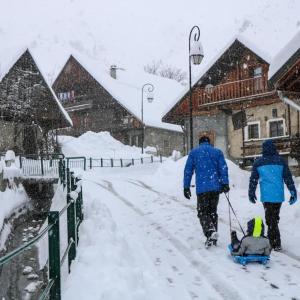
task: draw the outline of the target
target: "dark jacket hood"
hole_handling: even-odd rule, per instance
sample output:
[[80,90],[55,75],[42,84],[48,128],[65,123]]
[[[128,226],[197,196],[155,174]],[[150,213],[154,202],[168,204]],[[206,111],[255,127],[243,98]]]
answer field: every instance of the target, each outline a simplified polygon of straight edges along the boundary
[[274,144],[272,140],[267,140],[263,143],[262,147],[263,151],[263,156],[268,156],[277,155],[278,153],[275,145]]

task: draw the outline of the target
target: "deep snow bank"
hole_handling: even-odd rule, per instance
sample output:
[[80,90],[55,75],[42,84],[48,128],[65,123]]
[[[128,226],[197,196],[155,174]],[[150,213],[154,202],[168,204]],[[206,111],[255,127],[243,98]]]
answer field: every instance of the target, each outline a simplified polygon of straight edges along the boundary
[[9,189],[7,188],[4,192],[0,192],[0,250],[4,247],[5,241],[7,237],[10,232],[9,228],[5,228],[4,221],[4,220],[9,218],[16,211],[20,208],[27,202],[29,201],[29,199],[22,185],[18,185],[20,186],[16,189]]
[[[139,158],[142,156],[150,156],[146,154],[144,155],[141,154],[141,148],[125,145],[111,136],[109,132],[93,132],[89,131],[77,138],[69,136],[59,136],[59,142],[62,148],[62,152],[67,156],[82,156],[96,158],[111,158],[116,159],[121,158],[125,158],[129,159],[134,158]],[[148,149],[152,151],[156,149],[150,148],[146,148],[146,153]]]

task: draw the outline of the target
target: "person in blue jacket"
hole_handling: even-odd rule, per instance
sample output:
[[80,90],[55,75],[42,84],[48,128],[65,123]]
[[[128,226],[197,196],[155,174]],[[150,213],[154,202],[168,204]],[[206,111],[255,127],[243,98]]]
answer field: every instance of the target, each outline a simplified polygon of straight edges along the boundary
[[281,251],[281,241],[279,228],[278,224],[280,219],[280,211],[282,203],[285,199],[284,194],[284,182],[291,194],[289,202],[290,205],[294,204],[297,200],[297,193],[291,173],[287,164],[282,157],[280,157],[275,146],[272,140],[266,140],[262,146],[262,157],[258,159],[254,162],[249,185],[249,201],[255,204],[257,199],[256,196],[256,188],[259,181],[260,187],[261,201],[264,207],[266,223],[268,226],[268,236],[272,248],[276,251]]
[[197,205],[198,217],[204,233],[207,239],[205,243],[207,247],[217,243],[218,236],[217,232],[218,228],[218,221],[217,208],[219,200],[219,195],[220,193],[229,191],[228,168],[222,151],[213,147],[210,143],[209,137],[204,136],[199,139],[199,146],[191,151],[187,160],[184,171],[184,195],[187,199],[191,198],[190,184],[194,171],[196,174],[196,183]]

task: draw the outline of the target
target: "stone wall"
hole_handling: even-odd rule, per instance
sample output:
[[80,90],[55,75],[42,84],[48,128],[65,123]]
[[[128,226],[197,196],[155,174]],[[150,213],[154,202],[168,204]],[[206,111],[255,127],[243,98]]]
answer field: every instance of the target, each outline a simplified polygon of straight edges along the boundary
[[[214,146],[220,149],[224,152],[224,155],[228,157],[229,153],[228,152],[228,148],[227,135],[228,137],[227,128],[227,119],[228,117],[225,113],[221,112],[217,115],[205,116],[197,116],[193,118],[193,136],[194,148],[198,145],[199,138],[203,132],[214,132]],[[189,124],[187,119],[185,125],[188,130],[187,142],[189,146]]]
[[160,128],[150,127],[146,127],[145,132],[145,142],[144,140],[145,147],[150,146],[154,147],[158,150],[158,154],[162,154],[164,156],[170,156],[174,150],[180,151],[182,154],[184,148],[183,141],[183,133],[169,130]]

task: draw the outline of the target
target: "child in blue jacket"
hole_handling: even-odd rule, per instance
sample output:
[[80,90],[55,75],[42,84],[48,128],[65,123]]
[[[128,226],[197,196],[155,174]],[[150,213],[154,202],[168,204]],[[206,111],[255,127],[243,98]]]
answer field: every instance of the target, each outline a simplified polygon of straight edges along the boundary
[[272,248],[276,251],[281,251],[281,242],[280,233],[278,225],[280,218],[280,210],[282,203],[284,200],[284,183],[285,183],[290,192],[291,196],[289,201],[290,205],[294,204],[297,200],[297,193],[291,173],[287,164],[284,160],[278,153],[272,140],[266,140],[262,146],[263,150],[262,157],[256,160],[254,163],[250,179],[249,188],[249,201],[255,204],[257,199],[255,193],[258,182],[260,183],[261,203],[262,201],[265,211],[265,217],[268,228],[268,236]]

